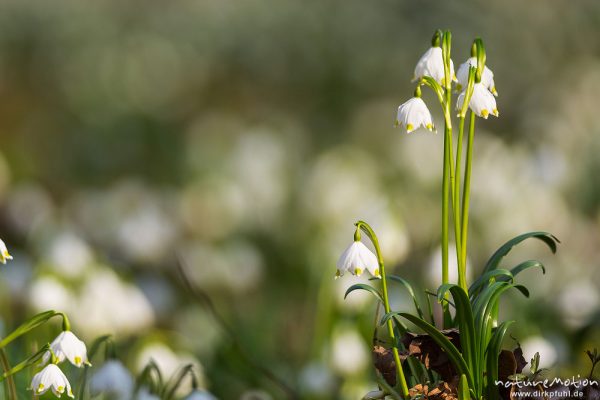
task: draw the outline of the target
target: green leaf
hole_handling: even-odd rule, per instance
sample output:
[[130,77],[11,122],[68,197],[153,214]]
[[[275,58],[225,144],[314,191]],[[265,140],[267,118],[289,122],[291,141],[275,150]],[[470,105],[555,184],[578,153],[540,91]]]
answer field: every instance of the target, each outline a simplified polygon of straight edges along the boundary
[[469,390],[468,381],[466,375],[462,374],[461,377],[459,384],[458,393],[458,400],[470,400],[470,394]]
[[427,333],[445,352],[459,374],[465,374],[467,377],[471,387],[473,384],[473,379],[466,362],[456,347],[451,343],[449,339],[442,334],[438,329],[425,321],[411,314],[398,312],[391,312],[384,315],[380,323],[383,325],[391,318],[395,316],[403,317]]
[[561,242],[556,237],[549,233],[545,232],[530,232],[518,236],[508,241],[496,251],[488,261],[485,266],[484,273],[497,268],[500,262],[511,250],[514,246],[530,238],[534,238],[542,241],[548,246],[553,253],[556,253],[557,249],[557,244]]
[[388,275],[387,278],[394,281],[398,282],[404,286],[408,292],[412,299],[416,310],[418,314],[421,319],[424,319],[424,314],[421,309],[420,307],[414,291],[413,288],[409,282],[402,278],[398,276],[394,275]]
[[515,276],[524,271],[530,268],[541,268],[543,274],[547,273],[546,272],[545,266],[540,262],[536,260],[529,260],[524,262],[523,262],[512,269],[511,270],[512,273],[514,277]]
[[383,302],[383,298],[380,292],[376,290],[376,289],[369,285],[360,283],[361,284],[355,284],[348,288],[344,296],[344,299],[352,292],[356,290],[365,290],[369,292],[378,298],[379,301]]
[[487,354],[487,386],[488,400],[493,400],[498,399],[498,391],[495,383],[498,379],[498,361],[501,351],[502,343],[509,327],[515,321],[505,321],[495,331],[486,350]]
[[485,272],[471,285],[469,289],[469,294],[471,298],[475,297],[480,291],[484,287],[489,284],[492,279],[503,281],[512,280],[514,276],[512,272],[505,269],[496,269],[489,271]]
[[25,322],[3,339],[0,342],[0,348],[3,348],[16,339],[43,324],[53,317],[60,314],[52,310],[40,313],[34,316]]
[[449,283],[439,286],[437,297],[443,300],[447,292],[451,293],[456,306],[456,318],[460,332],[460,339],[463,356],[470,371],[473,373],[475,382],[473,387],[477,393],[480,387],[479,381],[479,377],[484,372],[478,368],[477,361],[478,341],[475,335],[475,324],[470,302],[467,293],[458,285]]

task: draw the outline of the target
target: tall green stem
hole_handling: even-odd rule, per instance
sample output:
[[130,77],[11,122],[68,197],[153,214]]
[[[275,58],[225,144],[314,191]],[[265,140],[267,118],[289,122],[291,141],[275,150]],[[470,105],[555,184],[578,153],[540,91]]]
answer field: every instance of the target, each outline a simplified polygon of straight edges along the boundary
[[[16,388],[14,380],[12,375],[8,375],[4,382],[5,390],[5,394],[8,400],[18,400]],[[7,374],[11,370],[11,366],[10,366],[6,352],[3,347],[0,351],[0,362],[2,365],[3,369]]]
[[463,248],[466,248],[466,238],[465,233],[462,228],[462,223],[460,207],[460,177],[462,157],[462,147],[464,132],[465,116],[459,116],[459,131],[457,143],[455,171],[455,177],[453,199],[454,209],[455,233],[459,239],[456,244],[457,252],[457,257],[459,284],[465,291],[467,287],[466,274],[466,256],[463,252]]
[[[472,164],[472,159],[475,125],[475,114],[471,111],[470,115],[469,132],[465,169],[463,193],[462,212],[462,236],[461,240],[462,244],[461,251],[461,258],[466,261],[467,250],[468,228],[469,211],[470,191],[471,174]],[[466,268],[463,269],[464,278],[466,281]]]
[[[378,240],[376,234],[368,224],[362,221],[356,223],[358,229],[363,229],[369,237],[374,245],[379,265],[382,285],[382,291],[384,307],[386,314],[391,311],[388,294],[387,285],[387,280],[385,271],[385,267]],[[397,385],[399,385],[403,398],[407,399],[410,397],[408,387],[401,362],[394,332],[392,319],[387,320],[388,333],[392,342],[392,348],[397,374]]]

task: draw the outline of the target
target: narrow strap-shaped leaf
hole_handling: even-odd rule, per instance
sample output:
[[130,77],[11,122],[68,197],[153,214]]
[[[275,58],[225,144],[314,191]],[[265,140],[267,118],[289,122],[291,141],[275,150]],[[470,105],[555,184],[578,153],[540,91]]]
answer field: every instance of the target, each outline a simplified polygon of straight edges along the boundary
[[344,296],[344,299],[352,292],[356,290],[365,290],[369,292],[375,296],[378,300],[383,302],[383,298],[380,292],[370,285],[360,283],[358,284],[352,285],[352,286],[348,288]]
[[518,236],[508,241],[493,254],[486,264],[484,272],[486,272],[497,268],[501,260],[510,252],[513,247],[527,239],[532,238],[538,239],[544,242],[550,249],[554,253],[556,253],[557,245],[560,241],[556,237],[549,233],[545,232],[530,232]]
[[514,275],[511,271],[504,269],[495,269],[483,273],[469,288],[469,296],[473,297],[485,286],[490,283],[490,279],[494,279],[502,281],[508,281],[513,279]]
[[470,400],[471,396],[470,395],[469,389],[468,382],[466,375],[462,374],[461,377],[459,384],[458,393],[458,400]]
[[[441,286],[438,290],[438,299],[443,299],[448,291],[452,294],[456,307],[456,318],[459,327],[461,347],[463,356],[468,366],[471,371],[477,371],[477,352],[479,347],[477,338],[475,334],[475,324],[470,302],[467,293],[458,285],[449,283]],[[474,388],[478,393],[480,386],[479,377],[474,375]]]
[[541,268],[543,274],[547,273],[546,272],[545,266],[540,262],[536,260],[530,260],[523,262],[511,269],[511,273],[515,276],[524,271],[530,268]]
[[494,333],[486,351],[487,353],[487,384],[486,391],[488,400],[497,400],[499,396],[498,390],[495,382],[498,380],[498,374],[499,370],[498,361],[501,350],[502,343],[509,327],[515,321],[506,321],[499,326]]
[[0,375],[0,381],[19,372],[24,369],[37,363],[40,358],[51,348],[48,344],[44,346],[37,352],[32,356],[9,369],[9,370]]
[[445,352],[459,374],[465,374],[467,377],[471,387],[473,384],[473,378],[467,364],[459,350],[450,342],[451,341],[435,327],[423,320],[411,314],[398,312],[390,312],[383,316],[381,323],[383,325],[391,318],[395,316],[403,317],[427,333]]
[[412,299],[416,310],[418,314],[421,319],[424,319],[424,314],[419,304],[412,286],[409,282],[402,278],[398,276],[394,275],[388,275],[387,277],[391,280],[398,282],[404,286],[408,292]]

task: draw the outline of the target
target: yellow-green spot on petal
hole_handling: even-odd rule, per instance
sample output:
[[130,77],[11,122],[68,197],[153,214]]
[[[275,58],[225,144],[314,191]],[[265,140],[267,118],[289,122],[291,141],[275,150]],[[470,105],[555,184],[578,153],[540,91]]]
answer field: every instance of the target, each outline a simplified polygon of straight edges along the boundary
[[431,131],[433,130],[433,124],[429,123],[426,125],[426,128]]
[[64,391],[64,386],[59,386],[58,385],[57,390],[59,393],[63,393]]
[[483,109],[481,112],[481,116],[485,118],[487,118],[489,114],[488,110],[487,109]]
[[493,109],[492,114],[496,116],[498,116],[499,113],[497,109]]
[[407,124],[406,127],[408,133],[409,133],[414,130],[414,126],[411,124]]
[[380,273],[379,269],[376,269],[374,272],[374,276],[376,277],[380,277]]
[[43,392],[44,388],[45,388],[44,384],[40,383],[38,387],[37,392],[39,393]]
[[360,276],[362,274],[362,270],[359,268],[355,268],[355,274],[356,276]]
[[80,366],[82,362],[82,361],[81,357],[77,356],[74,359],[75,365]]

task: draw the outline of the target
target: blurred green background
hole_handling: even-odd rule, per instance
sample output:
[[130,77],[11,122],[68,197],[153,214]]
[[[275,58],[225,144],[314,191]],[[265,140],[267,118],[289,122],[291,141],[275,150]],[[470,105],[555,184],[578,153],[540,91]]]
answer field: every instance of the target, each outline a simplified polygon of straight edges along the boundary
[[[0,5],[0,233],[16,259],[2,270],[0,301],[5,331],[35,312],[51,308],[69,313],[75,331],[89,342],[103,333],[114,333],[121,359],[136,372],[153,356],[167,375],[192,360],[203,374],[202,384],[220,399],[280,399],[286,394],[255,365],[271,370],[304,399],[356,399],[375,387],[369,359],[375,307],[371,298],[356,293],[344,302],[342,293],[358,279],[348,276],[334,281],[336,259],[352,239],[354,221],[365,218],[379,234],[388,267],[423,288],[434,289],[439,281],[439,207],[442,137],[423,131],[409,136],[392,127],[397,106],[411,96],[413,68],[437,28],[452,29],[455,66],[467,59],[473,37],[485,39],[488,66],[494,70],[501,118],[477,121],[469,261],[472,275],[478,273],[488,256],[506,240],[524,231],[548,230],[563,241],[557,256],[550,256],[540,243],[531,243],[514,252],[514,261],[539,257],[549,268],[545,277],[533,271],[520,278],[533,292],[530,300],[513,295],[502,307],[505,318],[518,320],[512,334],[524,345],[526,358],[540,350],[543,364],[556,365],[560,374],[589,372],[583,350],[600,344],[600,127],[598,97],[600,90],[600,2],[595,0],[571,2],[554,0],[454,1],[265,0],[81,1],[1,1]],[[189,295],[178,273],[178,262],[185,267],[193,283],[208,295],[255,366],[245,360],[206,306]],[[394,308],[409,309],[410,303],[399,288],[394,288]],[[443,123],[433,95],[424,94],[439,126]],[[59,325],[38,334],[43,344],[58,332]],[[12,351],[13,363],[24,356],[21,350]]]

